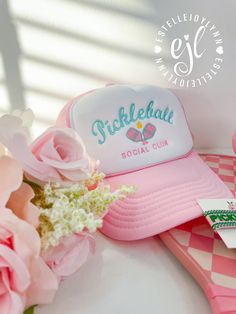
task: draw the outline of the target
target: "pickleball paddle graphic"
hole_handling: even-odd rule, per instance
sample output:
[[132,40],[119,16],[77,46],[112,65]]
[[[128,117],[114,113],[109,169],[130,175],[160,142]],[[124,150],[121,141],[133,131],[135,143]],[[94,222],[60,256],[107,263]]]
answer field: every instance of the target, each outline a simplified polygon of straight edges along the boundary
[[147,123],[144,127],[143,132],[143,136],[144,140],[146,140],[150,139],[154,136],[156,131],[156,127],[152,124],[151,123]]
[[147,123],[144,127],[143,131],[142,132],[132,127],[128,129],[127,134],[126,132],[126,137],[131,140],[135,142],[145,142],[149,139],[150,139],[154,136],[156,131],[156,127],[152,124],[151,123]]
[[142,133],[138,130],[132,127],[130,128],[129,128],[126,134],[127,138],[135,142],[139,142],[143,141]]

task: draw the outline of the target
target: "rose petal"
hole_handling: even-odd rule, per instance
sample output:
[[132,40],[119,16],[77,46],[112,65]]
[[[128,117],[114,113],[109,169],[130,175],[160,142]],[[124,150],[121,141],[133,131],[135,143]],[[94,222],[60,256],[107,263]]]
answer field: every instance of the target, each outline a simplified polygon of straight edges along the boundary
[[[25,306],[25,299],[24,295],[19,294],[12,290],[12,288],[10,285],[11,282],[9,280],[9,272],[6,270],[2,270],[1,274],[2,276],[2,281],[8,291],[7,295],[6,293],[7,298],[4,299],[6,300],[2,300],[2,305],[5,306],[7,305],[8,309],[8,314],[17,313],[22,314],[23,311]],[[0,300],[0,304],[1,306],[1,302]]]
[[22,120],[18,117],[17,117],[10,115],[5,115],[0,118],[0,142],[6,146],[6,148],[9,141],[10,141],[16,130],[21,129],[23,133],[24,131],[26,136],[28,135],[27,129],[22,127]]
[[35,157],[36,156],[38,160],[44,161],[44,157],[46,160],[46,158],[50,160],[57,161],[61,161],[61,157],[58,152],[55,148],[54,146],[53,139],[51,138],[42,146],[40,150],[37,151],[37,153],[35,153]]
[[70,162],[77,161],[84,158],[86,155],[86,150],[84,144],[81,139],[75,131],[69,128],[69,132],[65,133],[65,132],[61,130],[55,134],[53,139],[54,143],[54,147],[57,149],[60,154],[62,158],[62,160]]
[[29,147],[27,142],[27,138],[20,132],[15,134],[14,135],[11,141],[7,147],[15,158],[20,161],[24,170],[32,176],[42,181],[47,181],[51,179],[60,179],[60,176],[56,170],[48,165],[36,159],[34,155],[32,153]]
[[19,110],[17,109],[13,111],[11,116],[12,118],[12,115],[21,119],[22,121],[22,125],[27,127],[31,127],[34,119],[34,114],[32,110],[28,108],[29,109],[23,110],[25,111]]
[[6,203],[9,197],[11,192],[17,190],[20,185],[22,181],[23,175],[22,170],[18,162],[11,158],[7,156],[4,156],[0,158],[0,171],[2,180],[0,180],[0,207],[5,206]]
[[71,181],[80,181],[85,179],[89,177],[90,175],[90,173],[88,172],[86,172],[81,169],[66,170],[62,169],[58,169],[58,170],[61,174],[62,175],[67,179]]
[[0,304],[1,314],[22,314],[24,310],[24,304],[21,299],[20,296],[10,290],[9,291],[9,292],[4,294],[0,296]]
[[29,286],[30,282],[30,275],[27,269],[25,264],[14,251],[7,247],[3,245],[0,245],[0,256],[5,260],[8,265],[8,269],[9,268],[12,270],[11,277],[11,288],[18,292],[23,292]]
[[22,219],[37,227],[39,223],[39,209],[30,202],[33,199],[34,195],[33,189],[27,184],[23,182],[20,187],[19,189],[12,193],[11,194],[6,206],[6,207],[11,209],[14,213],[16,215],[21,219]]
[[75,138],[74,134],[68,134],[68,130],[66,131],[51,128],[43,134],[37,142],[33,144],[32,149],[33,153],[34,153],[38,160],[44,160],[44,158],[55,161],[68,163],[67,162],[79,161],[84,158],[85,154],[85,147],[80,143],[80,139]]
[[50,248],[47,252],[43,253],[43,258],[52,269],[59,278],[60,279],[68,276],[72,274],[80,268],[87,260],[90,254],[93,254],[95,250],[95,241],[93,237],[89,234],[75,234],[64,238],[60,244],[56,247]]
[[[63,128],[51,127],[32,143],[31,148],[32,148],[32,152],[37,156],[38,152],[40,152],[42,148],[48,140],[52,138],[55,146],[59,145],[61,143],[71,143],[73,149],[76,149],[78,153],[77,158],[85,157],[84,156],[84,155],[86,151],[85,146],[82,140],[76,131],[70,128]],[[49,155],[45,155],[49,157],[51,152],[47,152]],[[45,154],[45,150],[44,153]]]
[[13,214],[11,210],[0,208],[0,226],[8,230],[12,234],[13,248],[17,255],[28,264],[31,262],[30,257],[34,256],[38,256],[40,252],[40,238],[38,233],[34,227],[28,223],[20,219],[15,215]]
[[78,270],[87,260],[89,256],[89,255],[92,251],[91,239],[90,239],[86,237],[82,239],[76,239],[75,242],[76,242],[74,248],[63,257],[60,264],[56,266],[56,271],[57,275],[64,277],[72,274]]
[[31,274],[31,284],[28,289],[27,294],[27,307],[29,307],[36,304],[47,304],[52,302],[56,292],[58,288],[58,282],[57,278],[51,270],[40,257],[39,259],[38,257],[37,262],[32,263]]
[[62,170],[66,169],[71,170],[80,168],[85,169],[86,169],[89,167],[89,163],[88,159],[82,159],[74,162],[67,162],[54,160],[49,158],[45,156],[41,156],[41,159],[47,164],[58,169]]
[[[2,277],[2,273],[0,273],[0,296],[6,293],[7,291],[5,284],[3,282]],[[8,265],[6,264],[8,263],[4,262],[5,265]]]

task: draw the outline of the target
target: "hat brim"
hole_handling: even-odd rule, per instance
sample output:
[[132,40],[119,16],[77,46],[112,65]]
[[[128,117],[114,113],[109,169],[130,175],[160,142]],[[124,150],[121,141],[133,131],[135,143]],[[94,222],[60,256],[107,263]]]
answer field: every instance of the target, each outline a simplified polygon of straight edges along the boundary
[[121,184],[133,185],[137,185],[137,192],[131,195],[122,201],[118,201],[114,204],[110,206],[107,214],[104,218],[103,227],[100,229],[102,233],[114,239],[127,241],[141,239],[158,234],[202,215],[202,211],[197,202],[198,199],[215,198],[233,198],[232,194],[225,184],[219,178],[202,160],[194,150],[186,157],[125,174],[115,176],[106,178],[106,182],[111,185],[112,190],[116,188]]

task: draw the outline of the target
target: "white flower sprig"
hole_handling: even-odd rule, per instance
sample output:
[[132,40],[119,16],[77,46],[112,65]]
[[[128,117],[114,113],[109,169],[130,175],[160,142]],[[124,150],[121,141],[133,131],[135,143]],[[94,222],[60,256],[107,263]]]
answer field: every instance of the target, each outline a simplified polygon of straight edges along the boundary
[[[81,232],[85,230],[92,233],[102,226],[102,218],[107,210],[109,205],[120,199],[124,199],[129,193],[133,193],[136,187],[123,185],[113,192],[110,191],[110,186],[102,184],[103,174],[96,175],[95,175],[82,184],[73,184],[67,187],[61,186],[57,183],[46,184],[40,198],[36,199],[35,204],[40,208],[40,221],[39,230],[41,238],[42,249],[46,250],[51,246],[56,246],[59,244],[62,237]],[[93,185],[96,181],[96,186],[91,189],[91,185]]]

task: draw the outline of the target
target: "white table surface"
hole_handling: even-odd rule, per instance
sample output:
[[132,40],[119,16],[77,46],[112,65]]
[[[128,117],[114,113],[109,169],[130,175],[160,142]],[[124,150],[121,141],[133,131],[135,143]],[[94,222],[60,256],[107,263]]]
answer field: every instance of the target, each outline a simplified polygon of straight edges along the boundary
[[72,276],[63,282],[60,287],[53,304],[46,306],[37,307],[36,314],[131,314],[210,314],[211,312],[206,298],[201,290],[188,273],[168,250],[157,236],[152,238],[134,242],[124,242],[114,241],[99,233],[96,235],[97,245],[97,249],[96,253],[80,270],[76,275]]

